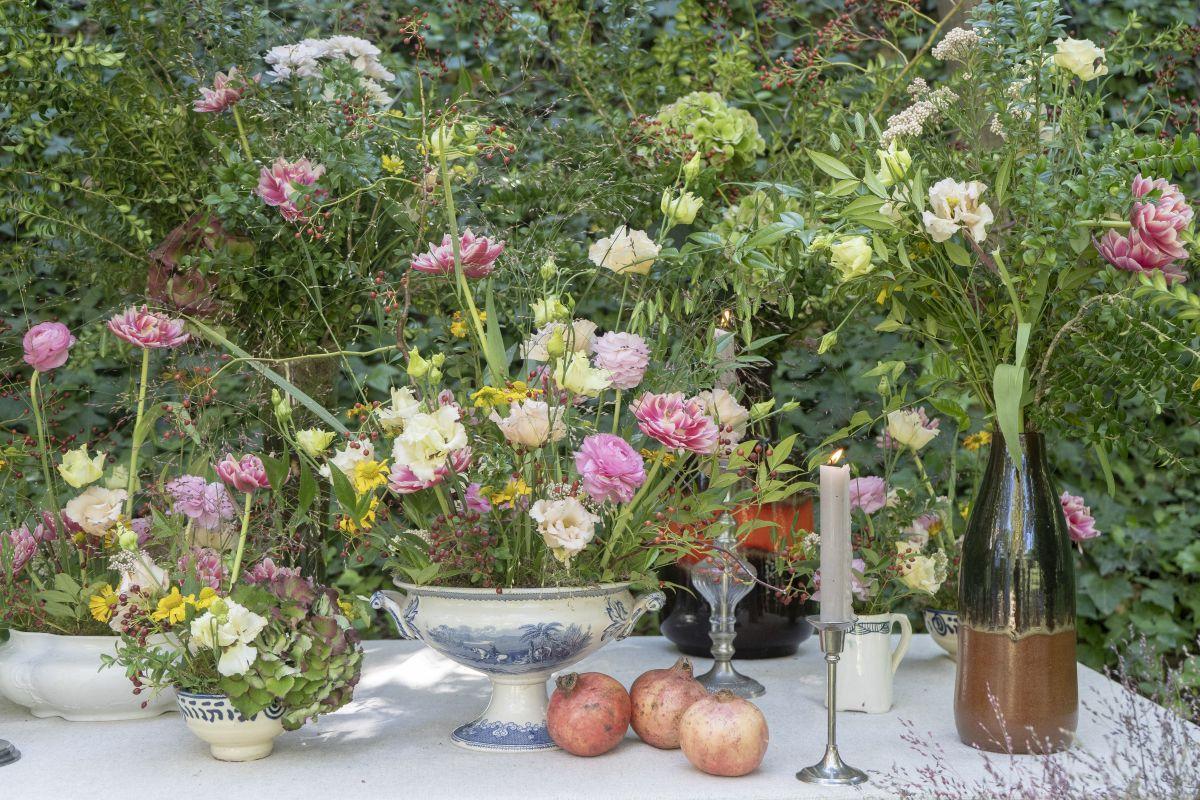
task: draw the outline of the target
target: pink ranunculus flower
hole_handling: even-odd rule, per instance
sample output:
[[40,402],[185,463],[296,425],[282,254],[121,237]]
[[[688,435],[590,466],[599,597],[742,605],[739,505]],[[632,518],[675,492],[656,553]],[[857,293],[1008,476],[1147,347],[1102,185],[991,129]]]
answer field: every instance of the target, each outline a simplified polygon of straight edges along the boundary
[[239,73],[238,67],[234,66],[226,73],[217,72],[214,76],[212,88],[199,87],[200,97],[194,101],[193,111],[203,113],[217,113],[225,111],[235,105],[241,98],[249,85],[245,75]]
[[177,347],[187,342],[191,335],[185,332],[182,320],[174,319],[163,314],[149,311],[145,305],[140,308],[132,305],[123,312],[112,317],[107,324],[108,329],[120,339],[143,349],[163,349]]
[[242,580],[249,584],[268,584],[278,578],[301,577],[300,568],[292,567],[280,567],[269,557],[265,557],[243,574]]
[[193,547],[190,551],[182,555],[177,562],[177,567],[180,572],[193,577],[202,585],[215,589],[219,589],[225,577],[225,570],[220,556],[214,549],[202,547]]
[[1064,491],[1060,498],[1061,505],[1067,522],[1069,535],[1073,542],[1081,542],[1097,537],[1101,534],[1095,527],[1095,521],[1089,508],[1082,497],[1071,495]]
[[224,522],[236,518],[237,512],[225,486],[219,482],[209,482],[200,476],[186,475],[169,482],[165,488],[174,501],[172,513],[182,514],[192,520],[197,527],[209,531],[216,531]]
[[70,347],[78,341],[64,324],[57,322],[42,322],[29,328],[23,338],[24,361],[39,372],[45,372],[62,366],[67,360]]
[[[852,595],[863,602],[868,599],[870,586],[865,579],[866,564],[864,559],[856,558],[852,560],[851,579]],[[821,573],[818,569],[813,576],[815,590],[811,596],[814,601],[820,602]]]
[[15,576],[33,558],[38,546],[38,541],[25,524],[0,535],[0,568],[6,561],[9,565],[9,576]]
[[389,474],[388,486],[397,494],[411,494],[438,485],[453,471],[458,474],[462,474],[469,468],[471,461],[471,447],[465,447],[450,453],[448,457],[448,463],[437,467],[432,478],[426,480],[419,477],[407,466],[394,463]]
[[705,414],[702,403],[695,399],[685,399],[683,394],[677,392],[660,394],[645,393],[631,404],[631,409],[643,433],[670,448],[686,450],[700,454],[712,453],[718,443],[719,431],[715,422]]
[[[297,203],[303,193],[296,187],[311,186],[325,173],[325,166],[318,164],[314,164],[304,157],[292,163],[278,156],[270,168],[265,167],[261,168],[259,182],[255,192],[268,206],[278,207],[285,220],[294,222],[302,218],[304,213]],[[324,193],[318,190],[313,193],[319,195]]]
[[849,489],[850,505],[852,509],[858,508],[868,514],[872,514],[885,507],[887,499],[887,487],[883,478],[876,476],[861,477],[850,481]]
[[258,456],[251,454],[243,455],[240,460],[236,460],[232,454],[226,454],[223,460],[216,465],[215,469],[218,475],[226,485],[245,493],[251,493],[258,489],[266,489],[271,487],[263,463]]
[[622,390],[632,389],[641,383],[648,365],[650,350],[644,339],[640,335],[624,332],[609,332],[593,340],[592,345],[596,366],[609,372],[611,376],[612,387]]
[[611,501],[615,503],[629,503],[646,479],[643,457],[621,437],[613,434],[600,433],[587,436],[574,456],[576,467],[581,477],[583,489],[597,502]]
[[[505,241],[494,242],[485,236],[476,236],[468,227],[461,236],[459,244],[459,255],[464,275],[469,278],[481,278],[490,274],[494,269],[495,262],[505,247]],[[413,254],[411,264],[413,269],[424,273],[438,275],[448,275],[454,273],[453,243],[449,234],[445,234],[439,246],[429,245],[427,253]]]

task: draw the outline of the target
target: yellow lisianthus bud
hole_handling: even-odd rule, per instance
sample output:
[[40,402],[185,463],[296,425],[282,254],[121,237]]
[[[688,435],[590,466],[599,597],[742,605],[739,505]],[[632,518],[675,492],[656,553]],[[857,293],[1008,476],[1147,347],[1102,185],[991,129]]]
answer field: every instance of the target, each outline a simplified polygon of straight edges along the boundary
[[668,189],[663,192],[660,202],[660,210],[672,224],[691,224],[694,220],[704,201],[689,191],[683,191],[676,195]]
[[80,447],[64,454],[62,461],[57,468],[64,481],[74,488],[81,488],[90,484],[99,479],[103,474],[103,467],[105,459],[105,453],[99,452],[93,457],[88,456],[88,447],[86,443]]
[[566,344],[562,326],[553,331],[546,344],[547,353],[552,360],[560,358],[566,353]]
[[311,428],[297,432],[296,437],[297,443],[301,450],[311,457],[316,458],[326,451],[336,436],[335,432],[315,428]]
[[696,153],[692,157],[683,167],[682,172],[686,184],[690,184],[699,174],[702,164],[700,154]]
[[417,348],[410,349],[407,370],[408,376],[414,380],[421,380],[428,376],[431,368],[431,364],[421,356]]
[[886,150],[876,150],[877,156],[880,161],[880,168],[876,175],[877,180],[883,187],[889,187],[905,177],[912,163],[911,155],[906,149],[898,146],[897,140],[893,139]]
[[872,267],[871,261],[873,251],[865,236],[858,235],[845,238],[830,245],[831,263],[840,273],[842,282],[871,273]]
[[553,279],[557,273],[557,268],[555,256],[550,254],[539,269],[539,274],[542,279],[547,281]]
[[570,319],[571,312],[569,307],[562,302],[557,295],[548,295],[542,299],[534,302],[531,307],[535,325],[539,327],[554,321],[566,321]]

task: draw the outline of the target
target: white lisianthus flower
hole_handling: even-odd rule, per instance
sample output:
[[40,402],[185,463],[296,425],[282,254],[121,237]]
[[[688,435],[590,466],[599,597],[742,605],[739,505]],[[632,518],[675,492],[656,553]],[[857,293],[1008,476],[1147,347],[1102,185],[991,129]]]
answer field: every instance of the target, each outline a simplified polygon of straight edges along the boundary
[[127,492],[123,489],[112,490],[99,486],[93,485],[67,503],[63,510],[64,515],[90,535],[99,536],[105,534],[117,521],[127,497]]
[[940,551],[928,556],[920,555],[920,547],[915,543],[901,540],[897,545],[900,568],[900,576],[902,583],[914,590],[935,595],[947,578],[948,568],[946,555]]
[[190,625],[189,649],[195,652],[201,648],[208,649],[214,649],[217,645],[217,629],[219,625],[218,619],[209,611],[201,616],[194,619]]
[[217,669],[220,674],[227,677],[237,676],[245,674],[257,659],[258,652],[256,648],[245,643],[238,642],[224,648],[218,662]]
[[975,241],[981,243],[986,239],[988,226],[995,220],[988,204],[979,201],[987,186],[979,181],[961,182],[945,177],[928,190],[930,210],[923,211],[923,220],[926,228],[935,242],[945,242],[961,229],[966,229]]
[[[589,320],[576,318],[569,327],[563,322],[548,322],[531,335],[522,347],[522,357],[529,360],[545,362],[551,360],[552,356],[550,351],[552,339],[567,351],[586,355],[592,352],[597,325]],[[558,352],[555,357],[562,356]]]
[[1090,80],[1109,73],[1105,62],[1105,50],[1096,46],[1091,40],[1077,40],[1072,38],[1060,39],[1055,40],[1056,50],[1052,60],[1055,65],[1072,73],[1084,81]]
[[434,481],[438,469],[444,466],[450,453],[465,448],[468,443],[466,431],[459,419],[459,411],[454,405],[444,405],[432,413],[417,413],[409,419],[403,432],[394,440],[392,453],[394,466],[406,467],[421,481]]
[[633,230],[622,224],[612,234],[593,243],[588,252],[589,259],[598,266],[609,269],[619,274],[629,273],[643,275],[649,272],[661,248],[651,240],[643,230]]
[[859,277],[869,274],[872,270],[872,260],[873,250],[865,236],[857,235],[841,239],[830,245],[831,263],[840,272],[840,280],[844,282]]
[[686,190],[674,195],[669,188],[663,191],[660,203],[660,210],[672,224],[691,224],[704,203],[703,199]]
[[375,415],[382,429],[389,434],[403,430],[405,422],[420,411],[420,402],[409,387],[394,388],[390,390],[391,400],[390,405],[382,406],[376,410]]
[[550,500],[539,500],[533,504],[529,511],[530,516],[538,523],[538,529],[544,541],[558,559],[565,563],[573,556],[584,549],[595,535],[595,525],[600,521],[598,517],[587,510],[576,498],[568,496],[560,499]]
[[887,431],[892,440],[901,445],[916,451],[921,450],[940,433],[938,428],[925,424],[919,412],[912,410],[899,410],[890,412],[887,416]]
[[105,458],[105,453],[99,452],[93,457],[88,456],[88,447],[86,443],[76,449],[71,450],[64,454],[62,460],[57,469],[64,481],[74,488],[81,488],[98,480],[103,474]]
[[695,396],[702,405],[705,413],[717,423],[719,431],[720,452],[728,455],[743,438],[751,417],[751,410],[743,407],[730,392],[723,388],[717,387],[710,391],[702,391]]
[[332,478],[330,465],[337,468],[350,479],[353,475],[358,464],[365,461],[374,460],[374,445],[369,441],[356,441],[335,452],[333,458],[319,468],[319,474],[328,479]]
[[552,410],[546,402],[528,399],[510,404],[508,417],[500,417],[494,410],[489,417],[500,429],[507,441],[512,444],[532,448],[540,447],[548,442],[557,442],[564,438],[567,432],[564,420],[564,409],[559,407]]
[[897,140],[892,139],[886,150],[876,150],[880,163],[880,168],[875,177],[883,187],[890,187],[905,177],[912,163],[912,159],[908,150],[898,146]]
[[555,362],[553,375],[556,383],[570,392],[587,397],[595,397],[612,385],[611,374],[608,370],[593,367],[585,358],[575,355]]
[[306,454],[313,458],[317,458],[326,451],[336,436],[335,432],[314,428],[298,431],[296,435],[297,444]]

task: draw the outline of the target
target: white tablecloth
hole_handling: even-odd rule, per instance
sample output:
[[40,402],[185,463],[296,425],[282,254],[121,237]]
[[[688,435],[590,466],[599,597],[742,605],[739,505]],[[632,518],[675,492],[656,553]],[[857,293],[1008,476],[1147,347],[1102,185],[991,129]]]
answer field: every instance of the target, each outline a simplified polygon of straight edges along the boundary
[[[562,752],[495,754],[469,752],[450,743],[448,732],[483,709],[488,681],[412,642],[368,641],[364,674],[354,701],[339,712],[278,739],[273,756],[250,764],[215,762],[174,713],[151,720],[117,723],[71,723],[56,719],[38,719],[0,699],[0,737],[13,741],[24,755],[18,763],[0,768],[0,800],[102,798],[205,798],[213,800],[271,800],[383,798],[426,800],[747,800],[785,798],[893,797],[880,785],[882,775],[904,773],[917,780],[916,768],[928,762],[901,740],[904,720],[944,748],[948,760],[963,776],[984,777],[983,755],[958,743],[952,713],[954,664],[926,635],[917,636],[896,677],[895,708],[885,715],[839,714],[841,753],[847,762],[869,772],[873,781],[860,788],[821,788],[796,781],[795,772],[820,758],[824,743],[824,665],[813,639],[805,643],[797,657],[737,663],[741,670],[763,682],[768,692],[756,700],[770,726],[770,745],[762,766],[754,774],[736,779],[709,777],[692,768],[680,751],[659,751],[638,741],[632,731],[613,752],[597,758],[577,758]],[[641,637],[609,645],[578,666],[579,671],[602,671],[629,685],[644,670],[671,665],[678,653],[660,637]],[[1082,706],[1078,746],[1103,753],[1113,732],[1091,709],[1124,690],[1096,672],[1079,667]],[[1008,758],[991,756],[1001,767]]]

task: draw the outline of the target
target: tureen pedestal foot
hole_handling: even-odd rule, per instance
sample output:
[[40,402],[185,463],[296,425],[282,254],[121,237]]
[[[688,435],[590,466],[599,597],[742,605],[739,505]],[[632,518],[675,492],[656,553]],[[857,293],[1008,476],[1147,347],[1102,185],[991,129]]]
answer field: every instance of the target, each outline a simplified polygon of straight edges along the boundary
[[523,752],[553,750],[557,748],[548,733],[546,722],[547,695],[546,684],[548,672],[524,675],[489,675],[493,689],[488,707],[477,719],[456,729],[451,736],[454,743],[468,749],[495,752]]

